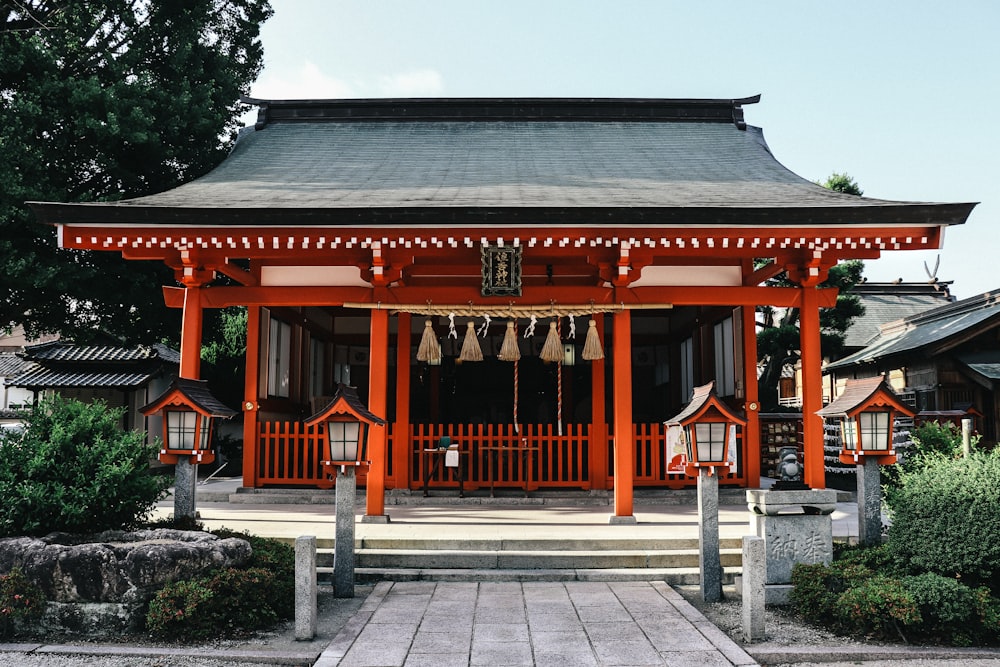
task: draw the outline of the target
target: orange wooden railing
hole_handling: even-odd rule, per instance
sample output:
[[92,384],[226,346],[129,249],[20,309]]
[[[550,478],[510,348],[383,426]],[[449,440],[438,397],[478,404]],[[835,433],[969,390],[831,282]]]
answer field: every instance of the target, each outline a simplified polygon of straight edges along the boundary
[[[517,430],[510,424],[414,424],[410,426],[409,449],[409,478],[404,485],[411,489],[421,489],[430,459],[424,455],[423,449],[436,447],[441,437],[446,435],[466,453],[463,457],[466,489],[489,487],[572,488],[591,489],[590,453],[592,447],[605,447],[607,452],[609,488],[613,473],[613,433],[602,443],[591,441],[589,424],[567,424],[560,435],[556,426],[549,424],[521,424]],[[299,421],[268,421],[259,423],[258,480],[260,485],[324,486],[328,484],[320,464],[324,433],[322,426],[309,428]],[[694,486],[694,477],[667,474],[664,454],[662,424],[633,424],[635,455],[634,486],[681,488]],[[399,435],[387,424],[387,476],[396,480],[397,462],[393,460],[394,442]],[[744,484],[746,479],[742,466],[720,478],[723,483]],[[497,445],[520,450],[497,453],[489,448]],[[437,485],[458,487],[455,481],[437,480]],[[364,484],[366,469],[358,472],[358,484]],[[741,461],[746,459],[745,445],[740,437]]]

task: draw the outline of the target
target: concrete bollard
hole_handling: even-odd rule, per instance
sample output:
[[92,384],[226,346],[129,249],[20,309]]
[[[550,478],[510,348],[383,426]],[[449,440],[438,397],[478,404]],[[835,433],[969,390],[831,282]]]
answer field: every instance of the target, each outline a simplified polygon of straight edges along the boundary
[[317,628],[317,588],[316,557],[317,540],[316,536],[299,536],[295,542],[295,572],[294,576],[295,584],[294,588],[295,598],[295,640],[311,640],[315,637]]
[[742,628],[745,640],[749,642],[763,640],[765,636],[765,598],[766,560],[765,539],[755,536],[743,536],[742,541]]

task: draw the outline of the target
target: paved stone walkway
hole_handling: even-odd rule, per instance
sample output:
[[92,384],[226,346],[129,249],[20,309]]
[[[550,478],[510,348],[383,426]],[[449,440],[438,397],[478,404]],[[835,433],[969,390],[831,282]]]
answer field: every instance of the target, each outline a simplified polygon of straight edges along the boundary
[[707,667],[757,664],[751,657],[663,582],[514,582],[485,583],[385,582],[378,584],[365,603],[323,653],[315,667],[451,667],[521,665],[576,667],[604,665]]

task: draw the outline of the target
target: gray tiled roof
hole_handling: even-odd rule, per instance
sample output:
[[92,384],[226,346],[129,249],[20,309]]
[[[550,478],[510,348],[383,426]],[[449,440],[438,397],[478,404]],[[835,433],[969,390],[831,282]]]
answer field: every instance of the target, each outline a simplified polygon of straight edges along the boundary
[[848,350],[864,347],[877,338],[881,325],[950,303],[953,299],[945,289],[935,289],[931,284],[875,284],[867,283],[855,287],[851,293],[857,295],[865,309],[865,313],[854,320],[846,333],[845,346]]
[[992,382],[1000,381],[1000,349],[962,355],[956,355],[957,361],[973,372],[977,374],[983,378]]
[[125,390],[131,390],[144,386],[155,376],[157,372],[111,372],[77,371],[50,369],[38,366],[11,379],[8,384],[12,386],[35,390],[54,388],[115,388]]
[[65,342],[53,342],[26,347],[24,353],[27,358],[38,361],[65,362],[133,362],[160,358],[159,349],[170,349],[159,345],[151,347],[142,346],[132,347],[77,345]]
[[[348,103],[336,104],[338,116],[315,120],[315,105],[286,103],[285,115],[241,136],[229,158],[209,174],[166,192],[119,202],[34,206],[42,221],[111,219],[132,222],[178,222],[178,212],[190,216],[199,211],[214,224],[246,224],[252,221],[279,224],[368,221],[375,208],[424,224],[440,222],[440,218],[423,218],[430,213],[460,215],[492,210],[547,209],[565,213],[585,209],[612,209],[642,224],[685,224],[695,220],[707,224],[755,224],[777,208],[790,219],[766,218],[770,224],[853,224],[869,222],[876,211],[881,223],[954,224],[963,222],[973,205],[903,203],[853,196],[825,189],[789,171],[773,157],[760,129],[732,122],[732,107],[729,121],[693,121],[683,117],[643,117],[643,100],[620,103],[634,115],[597,111],[588,113],[597,101],[576,101],[575,116],[539,118],[518,110],[515,99],[497,102],[505,116],[468,119],[461,112],[468,100],[408,101],[414,108],[427,103],[428,114],[404,117],[407,100],[371,116],[370,101],[356,101],[369,115],[358,121]],[[608,224],[613,218],[572,218],[574,224]],[[547,224],[538,217],[524,217],[531,224]],[[857,209],[864,209],[867,219],[859,220]],[[444,108],[444,117],[430,117]]]
[[995,293],[987,293],[925,312],[884,325],[878,338],[862,350],[827,365],[826,370],[836,370],[873,362],[895,355],[914,352],[923,348],[945,345],[949,339],[959,338],[971,329],[984,327],[1000,322],[1000,297]]
[[10,377],[20,372],[29,366],[33,365],[32,362],[26,360],[14,353],[0,353],[0,378]]

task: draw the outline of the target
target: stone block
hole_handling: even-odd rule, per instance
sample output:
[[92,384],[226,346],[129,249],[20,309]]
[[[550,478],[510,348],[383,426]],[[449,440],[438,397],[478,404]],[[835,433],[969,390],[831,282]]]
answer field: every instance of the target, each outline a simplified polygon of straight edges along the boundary
[[806,490],[787,490],[747,489],[746,494],[747,505],[751,512],[758,515],[773,515],[790,512],[810,514],[830,514],[835,510],[837,501],[837,491],[830,489]]
[[755,535],[764,539],[766,558],[766,584],[786,584],[791,582],[792,566],[796,563],[814,564],[819,563],[830,564],[833,555],[832,522],[830,515],[781,514],[779,515],[754,515],[751,519]]
[[766,567],[765,546],[763,538],[755,536],[744,536],[743,541],[743,571],[741,591],[742,595],[742,606],[741,615],[743,635],[747,641],[757,641],[765,639],[765,575]]

